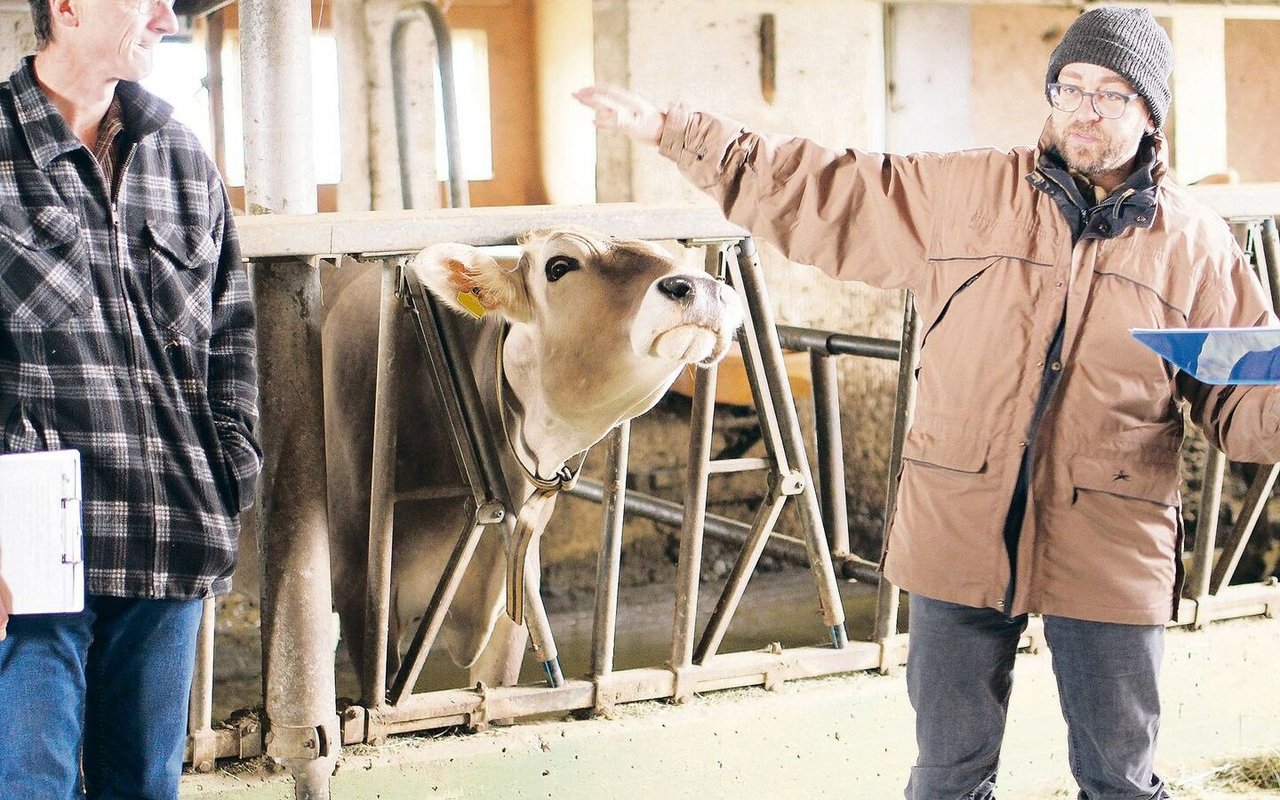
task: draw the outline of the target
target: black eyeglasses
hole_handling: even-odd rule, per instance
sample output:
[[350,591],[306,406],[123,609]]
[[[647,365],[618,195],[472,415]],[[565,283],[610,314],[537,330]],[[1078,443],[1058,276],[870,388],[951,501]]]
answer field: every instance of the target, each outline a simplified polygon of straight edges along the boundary
[[1056,108],[1065,112],[1073,112],[1079,109],[1086,97],[1090,98],[1093,111],[1103,118],[1114,119],[1121,117],[1125,112],[1129,103],[1139,97],[1138,93],[1128,94],[1116,91],[1088,92],[1073,84],[1051,83],[1048,88],[1050,102]]

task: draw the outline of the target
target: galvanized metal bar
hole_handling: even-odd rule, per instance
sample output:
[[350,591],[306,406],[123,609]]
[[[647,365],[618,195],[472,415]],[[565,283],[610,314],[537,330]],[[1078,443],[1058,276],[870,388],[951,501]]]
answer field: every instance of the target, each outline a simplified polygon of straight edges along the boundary
[[1211,581],[1211,591],[1215,593],[1222,590],[1228,583],[1234,574],[1259,517],[1280,472],[1280,465],[1270,465],[1260,468],[1242,501],[1240,515],[1216,563]]
[[[407,280],[402,287],[415,323],[415,329],[427,360],[434,387],[443,407],[454,455],[477,508],[482,508],[496,499],[508,510],[512,508],[501,473],[501,468],[468,359],[456,345],[451,347],[449,331],[444,324],[445,315],[449,314],[426,289],[415,281]],[[458,533],[465,536],[467,530]]]
[[470,209],[437,209],[386,211],[332,212],[291,216],[277,213],[266,219],[249,216],[236,219],[243,253],[246,258],[305,257],[334,254],[410,254],[436,242],[453,242],[478,246],[512,245],[531,230],[571,224],[606,231],[615,236],[641,239],[738,238],[746,234],[740,227],[728,222],[715,208],[675,204],[653,205],[619,203],[584,206],[519,206]]
[[[585,680],[567,680],[558,688],[522,686],[510,687],[485,687],[483,691],[451,690],[413,695],[406,702],[369,715],[370,733],[406,732],[462,723],[473,717],[491,719],[531,717],[594,707],[595,684]],[[754,651],[722,654],[705,665],[691,665],[683,671],[695,692],[769,684],[776,687],[787,681],[877,668],[881,649],[873,643],[855,642],[840,650],[824,647],[797,647],[776,652]],[[629,702],[673,697],[675,678],[670,670],[650,669],[618,670],[608,677],[612,696]]]
[[770,498],[757,511],[751,534],[736,560],[711,616],[706,625],[693,658],[695,664],[703,665],[716,654],[742,598],[748,583],[763,551],[764,544],[776,523],[788,497],[780,493],[776,486],[771,488]]
[[217,756],[218,740],[212,726],[212,700],[214,684],[213,661],[216,612],[215,600],[207,597],[203,602],[201,622],[198,629],[196,647],[196,660],[190,693],[188,723],[188,759],[196,772],[209,772],[213,770]]
[[723,458],[712,461],[709,465],[709,473],[714,474],[724,474],[773,469],[774,463],[771,459],[761,458]]
[[[624,505],[626,514],[647,519],[677,528],[681,527],[685,518],[685,505],[631,490],[626,493]],[[700,520],[705,537],[740,547],[746,544],[752,529],[749,524],[717,514],[704,513]],[[798,538],[775,531],[767,538],[764,553],[787,563],[799,566],[808,566],[808,560],[804,542]],[[575,486],[565,494],[599,503],[604,503],[605,493],[601,483],[581,477]]]
[[810,349],[810,361],[815,420],[815,438],[822,517],[834,558],[850,552],[850,542],[845,484],[844,454],[840,415],[838,371],[835,356]]
[[606,439],[607,454],[603,490],[604,497],[602,542],[598,557],[596,585],[596,604],[593,628],[591,674],[597,677],[609,675],[613,670],[625,502],[627,465],[629,457],[630,421],[625,421],[609,433]]
[[[899,370],[896,392],[886,492],[885,521],[882,536],[887,546],[890,524],[895,505],[905,437],[913,413],[915,397],[914,365],[919,347],[919,321],[911,293],[905,292],[902,331],[900,341]],[[898,634],[897,622],[900,600],[899,589],[881,575],[878,586],[877,609],[873,635],[875,641],[883,642]]]
[[386,703],[386,681],[391,595],[393,525],[395,505],[396,455],[399,418],[399,376],[402,371],[399,355],[398,331],[402,313],[402,302],[398,295],[398,266],[388,260],[381,266],[381,275],[372,442],[370,509],[366,573],[365,638],[362,644],[364,668],[361,702],[366,708]]
[[[391,687],[389,702],[394,705],[402,703],[411,694],[442,625],[484,529],[477,517],[473,517],[473,523],[466,535],[459,538],[442,572],[431,599]],[[371,710],[384,705],[388,701],[379,695],[379,703],[364,705]]]
[[1277,233],[1277,225],[1275,217],[1267,217],[1262,224],[1260,239],[1261,249],[1259,253],[1265,264],[1266,281],[1272,303],[1272,310],[1280,314],[1280,237]]
[[[321,298],[318,269],[297,259],[253,270],[255,301],[258,313],[258,353],[262,442],[265,458],[259,514],[264,572],[262,626],[268,755],[291,770],[297,798],[328,798],[330,777],[340,746],[340,728],[334,705],[333,634],[327,515],[320,345]],[[247,209],[253,214],[311,214],[316,208],[315,179],[309,148],[296,146],[311,139],[311,7],[307,4],[246,0],[240,6]]]
[[405,41],[409,24],[425,16],[432,30],[437,50],[437,70],[440,78],[446,158],[449,168],[449,185],[450,205],[455,208],[469,207],[469,189],[465,175],[458,122],[457,100],[453,66],[451,33],[443,13],[435,3],[424,1],[405,4],[397,15],[393,23],[391,39],[393,94],[403,208],[410,209],[415,207],[413,194],[414,178],[411,159],[411,136],[408,124],[408,92],[405,81],[409,73],[405,56]]
[[[759,365],[778,415],[778,432],[782,439],[783,452],[789,465],[779,465],[784,469],[795,470],[803,480],[799,509],[812,573],[814,577],[824,618],[836,647],[843,647],[847,642],[844,626],[844,613],[835,579],[833,564],[822,527],[821,513],[808,465],[798,418],[783,365],[772,309],[764,299],[766,295],[761,268],[753,239],[746,237],[737,246],[738,258],[730,264],[736,283],[747,299],[748,305],[756,319]],[[744,343],[744,358],[749,360],[751,355]]]
[[[1203,463],[1203,474],[1192,561],[1191,576],[1187,583],[1191,598],[1200,603],[1211,593],[1213,568],[1223,481],[1226,463],[1225,455],[1214,447],[1207,447]],[[1204,623],[1197,623],[1195,627],[1202,627]]]
[[[706,522],[705,515],[718,365],[696,371],[690,418],[690,436],[688,454],[688,477],[686,482],[682,509],[674,611],[671,665],[673,669],[685,668],[692,664],[695,643],[699,581],[701,572],[703,539]],[[705,267],[710,274],[720,275],[725,265],[727,256],[723,245],[709,245],[704,248]]]
[[895,340],[840,333],[816,329],[779,325],[777,329],[780,346],[786,350],[806,350],[812,353],[822,353],[830,355],[846,355],[888,360],[898,360],[900,353],[900,342]]
[[[745,290],[741,266],[737,263],[741,256],[728,264],[731,283],[740,291],[747,306],[747,313],[737,335],[746,374],[754,402],[757,419],[767,458],[778,473],[784,475],[793,472],[789,450],[784,441],[779,418],[779,410],[774,398],[775,383],[765,374],[768,370],[762,350],[767,346],[762,343],[763,330],[772,320],[772,311],[760,284],[755,284],[751,291]],[[790,384],[788,379],[785,386],[786,397],[790,398]],[[776,358],[780,369],[781,363],[780,349]]]

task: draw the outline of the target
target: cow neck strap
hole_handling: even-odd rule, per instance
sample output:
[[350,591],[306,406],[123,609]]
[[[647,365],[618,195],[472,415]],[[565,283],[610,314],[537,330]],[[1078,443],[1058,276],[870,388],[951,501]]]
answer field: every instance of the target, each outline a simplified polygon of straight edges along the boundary
[[[504,439],[511,455],[529,482],[539,491],[552,493],[570,489],[575,485],[586,455],[586,450],[577,456],[577,463],[571,467],[566,463],[561,465],[552,479],[542,478],[527,466],[517,450],[515,441],[508,426],[507,417],[508,408],[505,397],[505,389],[506,383],[503,356],[506,337],[509,329],[505,321],[500,323],[496,349],[496,362],[495,385],[497,408]],[[530,451],[526,445],[525,450]]]
[[528,553],[541,537],[555,507],[558,490],[534,489],[530,496],[522,503],[507,553],[507,614],[516,625],[523,624],[525,613],[525,582]]

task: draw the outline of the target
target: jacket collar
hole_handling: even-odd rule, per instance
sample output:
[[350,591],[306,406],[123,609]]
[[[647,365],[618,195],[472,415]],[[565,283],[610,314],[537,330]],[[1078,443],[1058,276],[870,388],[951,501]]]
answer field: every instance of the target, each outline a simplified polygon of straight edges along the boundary
[[1035,151],[1036,167],[1026,178],[1033,186],[1049,195],[1056,203],[1072,229],[1074,242],[1084,238],[1110,239],[1119,236],[1130,228],[1150,228],[1154,223],[1159,186],[1167,174],[1167,143],[1161,130],[1144,137],[1139,147],[1135,170],[1125,181],[1100,202],[1086,198],[1057,152],[1050,148],[1051,121],[1047,121]]
[[[75,136],[60,113],[37,83],[34,68],[34,55],[24,58],[9,80],[20,125],[20,130],[37,166],[42,169],[59,156],[82,146],[82,142]],[[124,130],[123,135],[127,141],[139,141],[164,126],[172,116],[173,106],[148,92],[137,82],[121,81],[116,86],[116,98],[120,101]]]

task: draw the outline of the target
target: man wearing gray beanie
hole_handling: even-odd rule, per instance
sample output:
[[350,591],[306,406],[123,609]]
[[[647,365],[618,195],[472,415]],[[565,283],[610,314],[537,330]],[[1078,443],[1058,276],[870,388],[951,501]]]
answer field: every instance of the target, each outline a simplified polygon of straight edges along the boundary
[[658,147],[692,183],[718,200],[727,218],[769,241],[791,260],[815,265],[834,277],[911,291],[923,331],[916,371],[916,400],[880,565],[887,578],[910,594],[908,692],[916,714],[918,757],[907,784],[907,800],[993,800],[1016,651],[1031,614],[1041,615],[1068,729],[1068,760],[1083,800],[1154,800],[1171,797],[1153,768],[1160,713],[1158,682],[1165,623],[1176,617],[1183,578],[1179,456],[1184,411],[1232,461],[1280,462],[1280,388],[1203,382],[1163,362],[1131,337],[1130,328],[1248,327],[1279,324],[1251,266],[1223,221],[1169,178],[1163,125],[1169,109],[1172,50],[1168,36],[1144,8],[1098,7],[1077,17],[1051,55],[1044,88],[1050,112],[1036,148],[899,155],[826,148],[804,138],[756,133],[726,118],[674,104],[663,111],[638,95],[613,87],[587,87],[574,95],[595,112],[595,124]]

